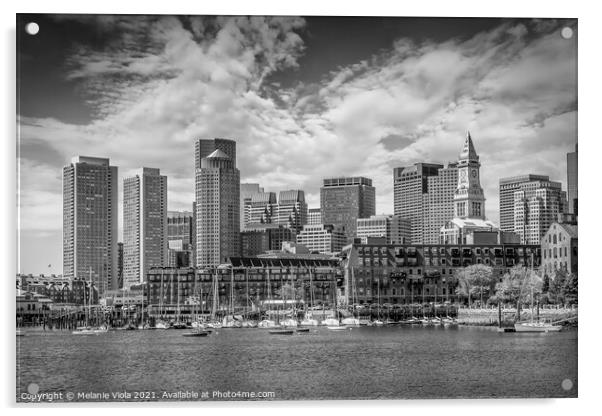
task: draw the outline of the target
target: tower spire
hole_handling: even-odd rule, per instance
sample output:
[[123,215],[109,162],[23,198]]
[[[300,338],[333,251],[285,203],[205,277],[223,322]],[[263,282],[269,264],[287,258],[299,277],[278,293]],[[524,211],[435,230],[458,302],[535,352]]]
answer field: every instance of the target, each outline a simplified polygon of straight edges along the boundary
[[466,137],[462,150],[459,156],[459,160],[473,160],[478,161],[479,157],[476,152],[469,130],[467,130]]

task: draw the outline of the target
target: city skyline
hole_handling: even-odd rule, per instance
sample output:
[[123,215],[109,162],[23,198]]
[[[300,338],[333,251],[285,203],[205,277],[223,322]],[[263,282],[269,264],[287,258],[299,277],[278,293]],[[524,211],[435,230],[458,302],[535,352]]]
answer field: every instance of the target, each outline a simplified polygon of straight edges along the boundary
[[[471,131],[482,160],[482,184],[487,202],[487,217],[498,223],[498,182],[501,177],[530,173],[546,175],[566,186],[566,154],[574,149],[576,138],[576,36],[568,40],[560,36],[560,28],[577,22],[485,19],[429,19],[429,24],[416,33],[407,33],[420,19],[389,18],[382,38],[376,40],[369,27],[383,23],[380,19],[361,19],[362,25],[352,35],[363,40],[355,52],[337,52],[321,66],[325,48],[331,50],[352,40],[340,37],[353,18],[282,18],[269,20],[273,34],[262,19],[144,17],[45,17],[38,20],[49,35],[74,23],[84,31],[77,47],[57,44],[56,37],[23,39],[19,61],[23,69],[20,132],[21,272],[43,272],[50,263],[52,272],[60,273],[61,197],[60,168],[77,153],[109,158],[119,169],[119,204],[121,213],[122,195],[121,181],[137,166],[156,166],[169,177],[169,210],[189,209],[194,197],[194,171],[191,150],[197,138],[228,137],[238,141],[241,182],[257,182],[268,191],[304,189],[309,207],[318,207],[321,179],[338,176],[366,176],[373,179],[376,190],[376,213],[392,214],[393,168],[420,162],[445,164],[456,159],[467,128]],[[48,87],[37,90],[36,100],[28,99],[28,89],[41,86],[30,80],[43,69],[55,76],[60,93],[52,96],[66,105],[50,106]],[[60,51],[54,59],[43,53],[35,60],[28,55],[41,48]],[[92,33],[99,29],[109,40],[98,45]],[[41,247],[49,247],[43,257],[24,252]],[[256,55],[248,55],[254,44],[262,46]],[[539,72],[552,62],[555,70]]]

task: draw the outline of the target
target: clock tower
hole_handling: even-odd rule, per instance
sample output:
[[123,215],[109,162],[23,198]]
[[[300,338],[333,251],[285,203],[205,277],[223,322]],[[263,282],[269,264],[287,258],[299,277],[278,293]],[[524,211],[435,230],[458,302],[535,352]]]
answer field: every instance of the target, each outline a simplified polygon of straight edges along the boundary
[[467,133],[463,148],[460,154],[457,167],[458,171],[458,185],[454,195],[454,213],[456,218],[472,218],[485,220],[485,200],[483,190],[480,185],[479,172],[480,166],[479,157],[476,152],[469,131]]

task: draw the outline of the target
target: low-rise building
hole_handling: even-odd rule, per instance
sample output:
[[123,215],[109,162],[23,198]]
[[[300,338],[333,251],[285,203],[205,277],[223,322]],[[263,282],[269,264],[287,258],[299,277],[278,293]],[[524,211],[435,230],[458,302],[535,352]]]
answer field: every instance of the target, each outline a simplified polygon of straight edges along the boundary
[[542,270],[544,274],[549,276],[553,275],[556,270],[562,270],[568,273],[577,273],[578,267],[578,248],[578,239],[577,224],[553,222],[542,238],[541,244],[542,258]]
[[317,224],[319,225],[305,225],[301,231],[297,236],[297,243],[301,244],[307,247],[310,251],[325,254],[330,254],[339,252],[345,245],[347,241],[347,238],[345,234],[344,227],[332,225]]

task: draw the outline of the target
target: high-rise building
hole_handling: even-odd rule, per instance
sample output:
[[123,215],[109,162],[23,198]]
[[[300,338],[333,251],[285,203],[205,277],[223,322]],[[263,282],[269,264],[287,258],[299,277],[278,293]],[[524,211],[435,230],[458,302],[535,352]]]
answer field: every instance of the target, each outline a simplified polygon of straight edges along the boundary
[[236,166],[236,142],[232,140],[220,139],[205,140],[200,139],[195,142],[195,168],[196,222],[196,263],[197,267],[216,266],[227,261],[228,257],[235,257],[240,255],[240,174]]
[[145,281],[146,275],[151,267],[167,267],[168,246],[167,233],[167,177],[160,174],[160,169],[144,167],[132,177],[124,178],[123,215],[124,250],[124,287],[128,288],[132,285]]
[[485,199],[483,190],[480,184],[480,162],[469,131],[467,133],[457,165],[457,184],[453,199],[454,205],[454,216],[441,227],[440,234],[440,244],[465,244],[474,239],[475,233],[485,233],[497,235],[499,228],[493,222],[486,220],[485,211]]
[[458,184],[458,174],[457,163],[449,163],[447,167],[438,169],[438,174],[435,176],[427,176],[427,191],[424,195],[426,199],[424,202],[424,211],[425,213],[423,222],[424,230],[423,239],[425,244],[439,244],[441,227],[448,221],[454,217],[454,197]]
[[274,192],[259,192],[253,194],[245,200],[245,225],[242,229],[246,229],[255,224],[269,224],[277,222],[278,209],[276,195]]
[[427,213],[427,206],[429,199],[427,194],[428,190],[428,177],[439,175],[439,170],[445,167],[439,164],[423,163],[417,163],[411,166],[394,168],[394,215],[404,218],[409,219],[411,224],[411,244],[423,244],[425,239],[425,225],[424,220]]
[[321,224],[322,221],[321,216],[321,209],[319,208],[309,208],[308,211],[308,225],[316,225]]
[[578,154],[577,143],[575,146],[575,151],[567,154],[567,181],[568,203],[568,207],[567,212],[571,214],[578,215],[578,209],[577,205],[578,195]]
[[168,257],[168,267],[193,267],[193,259],[195,254],[193,242],[196,231],[194,227],[193,213],[189,211],[168,211],[167,216],[167,221]]
[[565,212],[566,202],[566,192],[562,191],[560,182],[546,181],[532,181],[520,184],[519,189],[514,192],[514,232],[518,234],[523,244],[540,244],[541,239],[553,223],[558,219],[558,215]]
[[63,273],[65,277],[91,279],[101,296],[106,290],[118,289],[117,198],[117,167],[110,165],[109,159],[79,156],[73,158],[70,164],[63,168]]
[[340,178],[334,178],[324,179],[320,194],[322,224],[332,224],[344,227],[347,239],[350,240],[354,238],[356,234],[357,218],[367,218],[375,214],[375,189],[372,185],[372,180],[364,177],[342,177]]
[[340,252],[347,243],[347,238],[344,230],[341,226],[318,224],[320,225],[305,225],[299,234],[297,234],[297,243],[306,247],[312,252],[316,252],[326,254],[330,254]]
[[296,233],[294,229],[285,225],[277,224],[253,224],[241,233],[241,237],[242,257],[253,256],[265,253],[267,251],[277,251],[282,250],[282,244],[285,242],[296,242]]
[[402,244],[410,239],[410,221],[393,215],[374,215],[367,218],[358,218],[356,235],[364,244],[368,242],[368,237],[381,237],[385,238],[388,244]]
[[505,232],[514,232],[514,192],[520,189],[522,183],[544,181],[549,181],[549,176],[529,174],[511,177],[501,178],[499,181],[499,203],[500,229]]
[[245,225],[248,221],[248,219],[246,216],[246,204],[250,203],[252,195],[258,193],[263,193],[265,190],[256,183],[240,183],[240,227],[241,231],[243,230]]
[[305,200],[305,195],[303,190],[286,190],[279,193],[277,205],[277,218],[276,223],[289,226],[298,232],[307,224],[308,209]]

